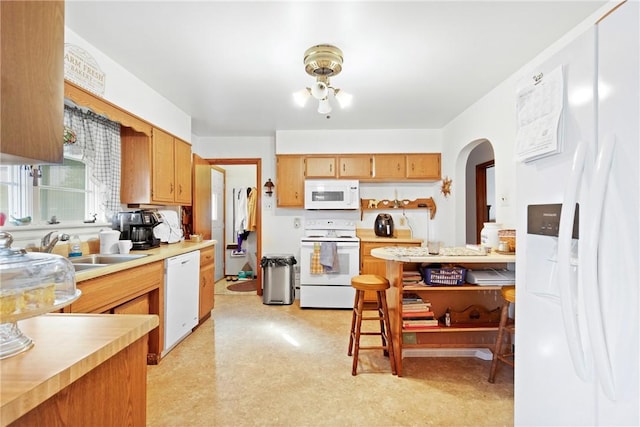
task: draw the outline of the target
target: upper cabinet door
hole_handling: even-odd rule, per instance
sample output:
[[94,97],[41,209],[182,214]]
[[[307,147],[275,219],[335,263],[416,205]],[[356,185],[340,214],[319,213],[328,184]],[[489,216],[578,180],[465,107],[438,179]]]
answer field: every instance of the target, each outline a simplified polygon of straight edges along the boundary
[[370,155],[355,155],[351,156],[340,156],[338,159],[338,176],[341,178],[368,179],[372,176],[371,166],[372,162]]
[[174,159],[174,138],[169,134],[154,127],[152,139],[152,151],[153,159],[152,168],[153,172],[152,191],[152,200],[158,202],[173,202],[175,192]]
[[441,179],[441,157],[440,153],[426,153],[422,154],[409,154],[406,156],[407,162],[406,170],[407,178],[412,179],[432,180],[436,181]]
[[64,1],[0,1],[0,59],[2,79],[0,99],[2,123],[0,137],[1,164],[63,163],[64,59]]
[[379,179],[404,179],[406,176],[406,156],[403,154],[373,154],[374,164],[374,178]]
[[278,207],[293,207],[300,208],[304,207],[304,175],[305,167],[304,156],[290,155],[279,155],[277,158],[276,184],[274,191],[276,195]]
[[192,160],[191,145],[175,137],[175,202],[181,205],[191,205],[192,201]]
[[305,176],[308,178],[331,178],[336,177],[336,157],[307,157],[305,161],[306,165]]

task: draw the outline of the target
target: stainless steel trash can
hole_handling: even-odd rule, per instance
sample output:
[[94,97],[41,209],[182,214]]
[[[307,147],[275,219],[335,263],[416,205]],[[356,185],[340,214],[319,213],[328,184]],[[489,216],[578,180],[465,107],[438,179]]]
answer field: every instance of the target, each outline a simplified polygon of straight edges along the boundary
[[263,289],[263,304],[278,305],[289,305],[293,303],[295,295],[295,275],[294,266],[297,262],[292,254],[273,254],[262,256],[261,263],[263,274],[263,279],[262,283]]

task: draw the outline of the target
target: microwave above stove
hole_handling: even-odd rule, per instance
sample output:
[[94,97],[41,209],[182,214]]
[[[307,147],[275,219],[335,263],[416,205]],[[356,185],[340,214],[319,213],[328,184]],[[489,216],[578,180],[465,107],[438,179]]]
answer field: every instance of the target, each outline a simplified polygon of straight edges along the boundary
[[316,180],[305,180],[304,205],[304,209],[315,210],[319,210],[323,209],[332,210],[352,210],[360,208],[359,181],[355,180],[336,180],[318,179]]

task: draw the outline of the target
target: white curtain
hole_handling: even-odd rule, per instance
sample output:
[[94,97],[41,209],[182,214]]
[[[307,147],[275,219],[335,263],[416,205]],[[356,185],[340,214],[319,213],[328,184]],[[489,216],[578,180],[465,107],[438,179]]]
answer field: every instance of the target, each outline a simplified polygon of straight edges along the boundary
[[69,153],[80,157],[90,170],[90,178],[98,188],[98,200],[105,212],[108,221],[120,210],[120,190],[121,156],[120,124],[109,120],[90,111],[84,111],[78,108],[65,106],[64,111],[64,125],[70,127],[76,134],[76,142],[71,145],[65,145],[65,153]]

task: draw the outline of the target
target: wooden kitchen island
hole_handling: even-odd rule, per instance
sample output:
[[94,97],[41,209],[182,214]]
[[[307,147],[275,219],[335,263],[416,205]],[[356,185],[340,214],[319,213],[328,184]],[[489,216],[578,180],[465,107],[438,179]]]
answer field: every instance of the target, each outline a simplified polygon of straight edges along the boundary
[[515,268],[515,255],[506,255],[494,253],[486,255],[459,256],[428,255],[425,248],[394,248],[376,248],[371,251],[372,256],[386,261],[386,275],[391,285],[387,292],[394,348],[397,359],[398,376],[402,376],[402,358],[411,352],[418,356],[422,352],[437,350],[443,354],[468,353],[470,349],[492,349],[499,324],[477,324],[444,326],[441,322],[437,327],[403,329],[403,295],[408,294],[417,294],[425,301],[430,301],[436,319],[442,317],[448,309],[462,311],[471,305],[480,305],[490,310],[494,310],[503,304],[500,292],[502,285],[473,285],[466,283],[456,286],[428,286],[415,284],[409,285],[403,283],[404,271],[418,271],[420,266],[431,264],[454,265],[469,269],[493,268],[498,269]]
[[147,334],[158,326],[158,315],[129,315],[49,314],[20,321],[19,328],[36,343],[31,349],[0,361],[0,425],[24,426],[43,425],[49,426],[72,425],[97,426],[146,426]]

